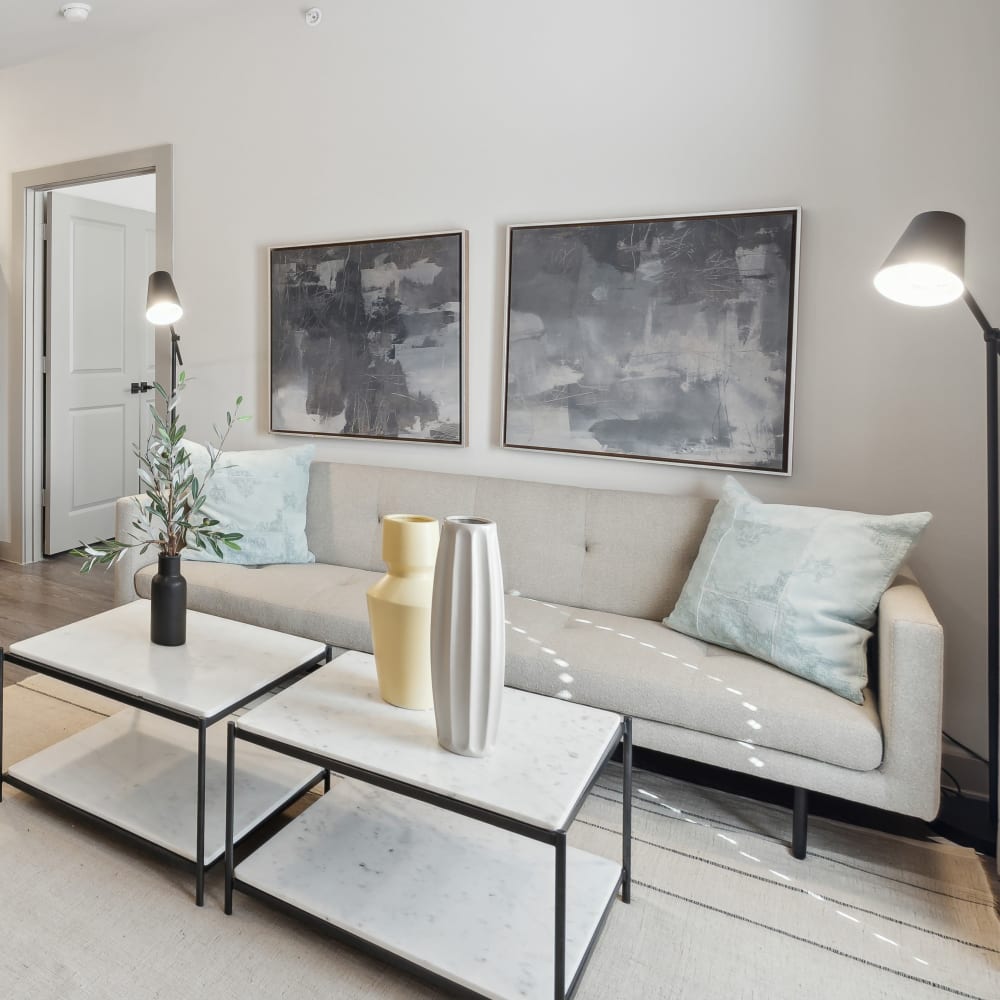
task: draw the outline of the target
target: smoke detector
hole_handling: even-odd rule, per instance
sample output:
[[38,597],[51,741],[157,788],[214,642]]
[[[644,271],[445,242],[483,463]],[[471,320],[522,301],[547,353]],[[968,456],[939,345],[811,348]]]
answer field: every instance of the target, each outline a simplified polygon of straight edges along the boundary
[[314,26],[319,24],[322,18],[322,12],[320,8],[316,7],[313,7],[305,11],[304,17],[306,25],[310,26]]
[[82,22],[87,20],[91,11],[91,5],[83,2],[71,2],[61,6],[59,12],[67,21],[74,22]]

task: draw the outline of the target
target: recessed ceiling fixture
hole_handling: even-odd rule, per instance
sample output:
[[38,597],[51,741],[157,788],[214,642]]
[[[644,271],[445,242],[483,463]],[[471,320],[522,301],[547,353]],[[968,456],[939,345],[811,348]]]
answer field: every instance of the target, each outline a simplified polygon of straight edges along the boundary
[[60,14],[67,20],[73,22],[82,22],[87,20],[91,11],[91,5],[81,2],[73,2],[64,4],[60,8]]
[[316,7],[312,7],[304,13],[305,23],[309,26],[314,26],[319,24],[322,18],[322,12],[320,8]]

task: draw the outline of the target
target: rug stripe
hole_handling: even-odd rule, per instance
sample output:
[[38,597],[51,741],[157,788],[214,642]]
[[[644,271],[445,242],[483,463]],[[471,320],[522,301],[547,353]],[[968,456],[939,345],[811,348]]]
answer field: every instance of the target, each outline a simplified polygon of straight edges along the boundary
[[[800,887],[781,881],[777,881],[768,877],[698,855],[687,852],[633,835],[632,842],[639,843],[722,870],[756,880],[772,886],[803,895],[809,895],[808,891]],[[828,902],[840,906],[933,936],[969,947],[1000,955],[1000,950],[920,926],[880,912],[867,909],[852,902],[846,902],[824,893],[823,899]],[[617,838],[621,838],[621,830],[605,826],[579,817],[577,822],[613,835]]]
[[966,1000],[991,1000],[976,994],[972,994],[862,958],[831,946],[823,944],[753,919],[665,889],[633,878],[631,884],[647,888],[666,896],[739,921],[782,936],[907,980],[934,988]]
[[[921,891],[992,910],[997,909],[994,902],[951,893],[917,884],[882,873],[857,866],[810,847],[809,855],[870,876],[883,879]],[[750,837],[776,844],[785,843],[779,838],[770,836],[738,824],[732,823],[719,818],[684,810],[683,814],[721,828],[737,831]],[[669,811],[649,808],[642,802],[633,801],[633,809],[665,818],[672,821],[678,821]],[[600,795],[595,791],[593,797],[618,804],[621,802],[620,791],[616,798]],[[596,788],[601,788],[607,791],[615,791],[599,784]]]

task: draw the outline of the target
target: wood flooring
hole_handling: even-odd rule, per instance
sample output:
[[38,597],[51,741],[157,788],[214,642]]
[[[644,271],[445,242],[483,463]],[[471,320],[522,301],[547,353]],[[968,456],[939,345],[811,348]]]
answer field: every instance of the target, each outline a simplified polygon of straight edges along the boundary
[[[6,648],[15,642],[99,613],[114,606],[114,574],[99,566],[88,574],[80,574],[81,561],[75,557],[65,554],[23,566],[0,561],[0,648]],[[3,670],[3,686],[16,683],[31,672],[9,663]]]

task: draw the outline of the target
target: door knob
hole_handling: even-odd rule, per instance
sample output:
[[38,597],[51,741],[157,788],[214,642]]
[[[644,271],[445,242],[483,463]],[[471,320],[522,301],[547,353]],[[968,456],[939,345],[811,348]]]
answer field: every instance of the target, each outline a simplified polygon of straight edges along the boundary
[[150,391],[154,387],[151,383],[144,381],[140,382],[132,382],[130,388],[131,394],[138,394]]

